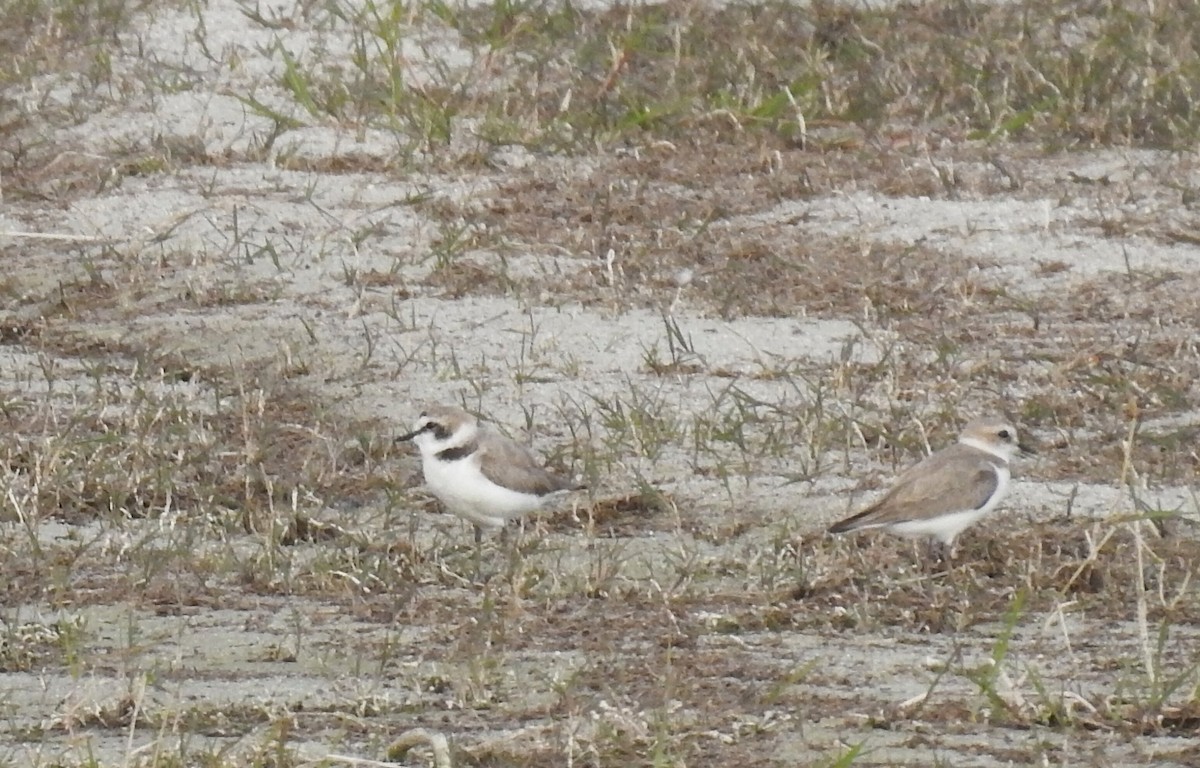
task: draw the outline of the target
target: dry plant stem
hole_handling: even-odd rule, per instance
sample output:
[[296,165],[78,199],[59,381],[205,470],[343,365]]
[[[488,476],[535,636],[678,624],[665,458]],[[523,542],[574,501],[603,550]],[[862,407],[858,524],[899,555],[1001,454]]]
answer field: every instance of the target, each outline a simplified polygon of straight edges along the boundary
[[[1135,508],[1135,514],[1128,524],[1133,535],[1137,569],[1134,583],[1136,598],[1136,624],[1147,677],[1152,686],[1158,687],[1158,675],[1154,651],[1149,632],[1147,594],[1145,579],[1142,527],[1143,520]],[[1135,413],[1131,419],[1126,438],[1123,442],[1123,457],[1120,481],[1120,488],[1127,488],[1138,479],[1132,463],[1132,455],[1138,427],[1138,417]]]
[[114,239],[95,236],[77,235],[57,233],[45,233],[14,231],[0,231],[0,238],[28,239],[83,243],[113,243]]

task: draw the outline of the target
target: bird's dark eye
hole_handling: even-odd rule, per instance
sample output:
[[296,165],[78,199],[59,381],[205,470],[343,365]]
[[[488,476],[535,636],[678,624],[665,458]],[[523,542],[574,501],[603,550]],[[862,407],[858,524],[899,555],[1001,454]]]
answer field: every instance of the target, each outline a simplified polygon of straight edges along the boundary
[[998,436],[1003,440],[1007,440],[1012,438],[1012,433],[1007,429],[1002,429],[998,432]]

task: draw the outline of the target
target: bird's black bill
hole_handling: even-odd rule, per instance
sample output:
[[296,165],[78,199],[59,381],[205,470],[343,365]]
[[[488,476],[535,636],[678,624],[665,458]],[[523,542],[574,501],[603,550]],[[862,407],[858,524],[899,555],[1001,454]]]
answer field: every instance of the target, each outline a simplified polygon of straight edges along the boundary
[[1018,448],[1019,452],[1025,455],[1037,455],[1038,453],[1033,447],[1026,444],[1019,443]]
[[[413,431],[393,439],[396,443],[409,441],[423,433],[431,431],[438,440],[445,440],[449,438],[451,434],[451,430],[444,426],[433,421],[429,421]],[[424,419],[424,413],[421,418]]]

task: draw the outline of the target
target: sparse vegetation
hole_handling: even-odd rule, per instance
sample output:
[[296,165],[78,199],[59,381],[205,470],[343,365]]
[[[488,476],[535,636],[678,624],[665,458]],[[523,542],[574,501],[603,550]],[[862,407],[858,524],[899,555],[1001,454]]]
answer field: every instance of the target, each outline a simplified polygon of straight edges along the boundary
[[[1200,275],[1195,256],[1200,11],[1185,2],[933,3],[862,7],[825,2],[587,7],[563,3],[366,0],[269,6],[237,0],[19,0],[0,6],[0,195],[0,766],[292,766],[396,760],[454,766],[931,765],[968,753],[1001,764],[1076,764],[1103,749],[1110,764],[1194,765],[1200,757],[1200,691],[1197,509]],[[930,569],[912,543],[879,536],[823,537],[823,527],[953,433],[967,414],[1004,409],[1041,442],[1041,459],[1017,467],[1025,491],[964,537],[949,568]],[[589,488],[485,549],[490,579],[473,583],[471,535],[421,491],[414,460],[392,443],[427,399],[481,410]]]

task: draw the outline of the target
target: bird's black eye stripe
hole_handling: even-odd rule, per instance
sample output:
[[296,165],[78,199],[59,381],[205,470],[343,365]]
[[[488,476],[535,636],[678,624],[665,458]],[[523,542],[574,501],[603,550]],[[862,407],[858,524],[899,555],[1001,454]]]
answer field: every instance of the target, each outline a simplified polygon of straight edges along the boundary
[[[452,434],[452,430],[434,420],[430,419],[423,424],[420,429],[417,430],[415,434],[428,432],[432,432],[437,440],[445,440]],[[424,420],[429,418],[426,413],[421,413],[419,419]]]

